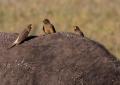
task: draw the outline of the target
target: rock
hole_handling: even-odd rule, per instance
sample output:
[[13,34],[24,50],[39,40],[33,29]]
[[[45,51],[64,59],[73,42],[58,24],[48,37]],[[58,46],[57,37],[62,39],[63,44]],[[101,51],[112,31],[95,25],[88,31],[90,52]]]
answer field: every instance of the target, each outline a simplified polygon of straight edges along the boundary
[[0,85],[120,85],[120,63],[112,54],[108,52],[105,47],[100,44],[99,43],[89,39],[86,37],[81,37],[78,35],[71,33],[56,33],[48,35],[36,37],[30,37],[25,41],[21,44],[14,47],[10,49],[6,49],[16,38],[18,34],[16,32],[15,34],[9,33],[0,33]]

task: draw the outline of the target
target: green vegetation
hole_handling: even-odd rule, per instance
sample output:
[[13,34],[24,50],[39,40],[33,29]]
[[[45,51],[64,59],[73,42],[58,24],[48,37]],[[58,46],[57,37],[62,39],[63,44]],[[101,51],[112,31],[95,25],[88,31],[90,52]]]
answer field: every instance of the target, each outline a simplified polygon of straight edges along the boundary
[[33,34],[37,34],[38,35],[41,33],[42,29],[42,23],[41,21],[46,17],[50,19],[55,26],[58,32],[59,31],[67,31],[71,32],[73,31],[72,27],[73,25],[77,25],[81,27],[81,29],[85,34],[87,36],[90,38],[99,42],[105,46],[109,49],[109,51],[119,58],[120,58],[120,32],[120,10],[119,12],[120,6],[120,1],[118,0],[0,0],[0,31],[5,32],[19,32],[23,27],[29,23],[32,23],[34,26]]

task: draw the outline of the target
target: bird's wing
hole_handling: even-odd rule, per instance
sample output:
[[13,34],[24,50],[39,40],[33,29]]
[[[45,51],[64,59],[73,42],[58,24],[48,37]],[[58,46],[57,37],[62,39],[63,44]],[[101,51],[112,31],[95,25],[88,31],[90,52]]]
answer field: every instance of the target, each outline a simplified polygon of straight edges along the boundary
[[20,43],[25,40],[28,36],[29,32],[27,29],[25,29],[19,34],[18,39],[18,43]]
[[43,25],[43,30],[45,33],[45,29]]
[[51,24],[52,29],[55,34],[56,32],[54,25]]

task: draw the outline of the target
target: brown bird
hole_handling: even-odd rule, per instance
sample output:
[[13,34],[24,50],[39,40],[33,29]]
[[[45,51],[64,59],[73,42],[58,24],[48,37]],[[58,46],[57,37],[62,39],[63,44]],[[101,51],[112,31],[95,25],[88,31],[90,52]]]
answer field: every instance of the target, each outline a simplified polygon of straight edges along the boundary
[[56,33],[56,31],[53,24],[51,24],[51,23],[48,19],[44,19],[43,22],[44,23],[43,28],[44,33],[47,34]]
[[83,33],[78,26],[74,26],[74,32],[79,35],[83,37],[84,37],[84,34]]
[[28,36],[28,35],[30,32],[32,28],[32,24],[30,24],[26,27],[28,28],[26,28],[20,33],[19,34],[17,38],[12,44],[9,48],[15,47],[14,46],[22,43]]

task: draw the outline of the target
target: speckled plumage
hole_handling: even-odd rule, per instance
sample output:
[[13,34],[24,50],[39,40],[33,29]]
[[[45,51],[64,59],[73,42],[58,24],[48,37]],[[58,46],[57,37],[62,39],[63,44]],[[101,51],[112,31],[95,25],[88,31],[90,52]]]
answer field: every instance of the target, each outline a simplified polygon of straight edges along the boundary
[[30,32],[32,28],[32,26],[31,28],[32,24],[30,24],[26,27],[28,28],[26,28],[20,33],[19,34],[17,38],[12,44],[9,48],[15,47],[14,46],[19,44],[25,40],[28,36],[28,35]]

